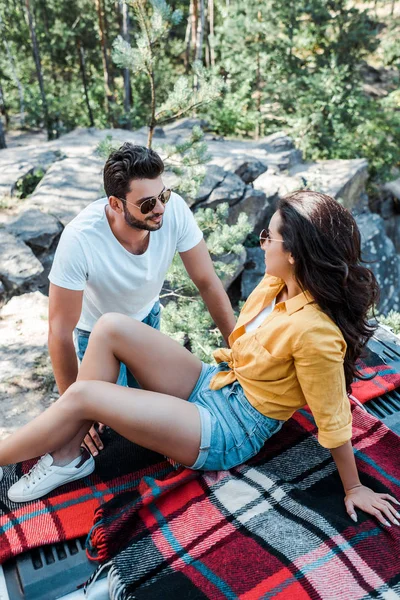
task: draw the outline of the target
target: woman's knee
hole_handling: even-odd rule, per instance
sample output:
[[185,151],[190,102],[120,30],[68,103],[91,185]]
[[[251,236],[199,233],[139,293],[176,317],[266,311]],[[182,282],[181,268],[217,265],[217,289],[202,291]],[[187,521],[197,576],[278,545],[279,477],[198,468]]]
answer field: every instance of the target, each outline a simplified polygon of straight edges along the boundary
[[110,312],[104,314],[98,319],[92,332],[91,337],[94,335],[103,335],[108,339],[113,336],[117,335],[125,331],[127,326],[127,322],[132,323],[130,322],[134,320],[126,316],[119,313]]
[[87,410],[90,403],[91,394],[91,387],[92,381],[80,380],[73,383],[59,399],[58,398],[57,404],[65,410],[73,413],[75,417],[79,415],[83,417]]

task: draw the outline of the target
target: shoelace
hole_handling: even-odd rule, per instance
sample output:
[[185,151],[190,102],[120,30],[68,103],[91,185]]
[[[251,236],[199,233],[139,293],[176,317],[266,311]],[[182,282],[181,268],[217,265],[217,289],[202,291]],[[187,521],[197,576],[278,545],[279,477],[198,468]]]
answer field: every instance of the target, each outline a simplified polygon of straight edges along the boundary
[[43,456],[30,470],[27,474],[23,476],[26,481],[25,484],[27,489],[29,489],[31,485],[35,485],[36,481],[39,481],[43,478],[41,477],[46,475],[48,471],[48,467],[42,462]]

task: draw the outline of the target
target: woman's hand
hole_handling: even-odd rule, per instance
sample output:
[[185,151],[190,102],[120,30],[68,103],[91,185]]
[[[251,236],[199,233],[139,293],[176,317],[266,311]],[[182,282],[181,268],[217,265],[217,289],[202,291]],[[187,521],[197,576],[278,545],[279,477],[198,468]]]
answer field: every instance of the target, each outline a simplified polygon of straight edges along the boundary
[[391,503],[400,504],[393,496],[385,493],[377,493],[362,484],[360,484],[346,491],[346,495],[344,500],[347,512],[353,521],[357,522],[356,507],[376,517],[380,523],[389,527],[393,524],[400,525],[399,521],[400,515]]

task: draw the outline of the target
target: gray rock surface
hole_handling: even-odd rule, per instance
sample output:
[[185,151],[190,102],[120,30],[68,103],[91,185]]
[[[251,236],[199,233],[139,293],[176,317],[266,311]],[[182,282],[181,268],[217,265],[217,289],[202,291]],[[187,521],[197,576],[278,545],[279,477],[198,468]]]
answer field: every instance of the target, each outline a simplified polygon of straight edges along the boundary
[[47,346],[48,322],[47,323],[48,303],[47,297],[37,291],[12,298],[0,311],[0,439],[40,414],[57,396],[53,391],[54,383]]
[[268,196],[262,191],[248,186],[246,190],[243,198],[229,209],[228,224],[232,225],[237,222],[239,215],[242,213],[246,214],[251,225],[256,232],[267,226],[270,219],[275,211],[276,204],[278,197],[277,189],[271,189]]
[[376,277],[381,290],[381,299],[378,307],[379,311],[385,314],[392,309],[398,311],[400,308],[400,258],[397,254],[392,241],[387,237],[383,220],[378,214],[363,214],[356,217],[356,220],[361,232],[362,240],[362,255],[368,266],[374,273]]
[[255,247],[251,248],[247,248],[247,256],[241,280],[241,297],[246,300],[250,294],[263,278],[265,273],[265,254],[261,247]]
[[44,250],[49,249],[55,238],[62,232],[62,225],[57,219],[36,209],[31,209],[22,213],[16,218],[9,221],[6,227],[9,232],[23,241],[35,249]]
[[314,163],[298,164],[289,171],[289,175],[300,177],[304,180],[304,186],[308,188],[328,194],[337,199],[341,199],[346,208],[351,209],[365,190],[365,184],[368,177],[368,162],[364,159],[343,160],[337,159],[332,160],[320,161]]
[[259,159],[250,157],[246,159],[239,156],[233,156],[228,158],[222,162],[223,169],[226,171],[235,173],[237,175],[247,184],[252,182],[263,173],[267,170],[268,166],[265,162],[260,161]]
[[200,205],[203,207],[214,208],[222,202],[228,202],[229,205],[233,205],[243,198],[246,186],[240,177],[233,173],[225,173],[225,176],[222,182],[213,190],[208,198]]
[[36,169],[43,169],[45,172],[49,166],[59,158],[58,154],[43,144],[38,146],[8,148],[0,151],[0,199],[7,196],[14,196],[18,182],[30,174]]
[[24,242],[2,228],[0,232],[0,279],[8,292],[15,291],[28,285],[32,280],[43,272],[43,268],[40,262],[35,256],[30,248]]
[[65,226],[71,220],[84,208],[91,202],[100,198],[105,193],[102,189],[102,171],[104,160],[97,158],[67,158],[52,165],[32,195],[25,203],[25,207],[39,209],[43,212],[52,215]]

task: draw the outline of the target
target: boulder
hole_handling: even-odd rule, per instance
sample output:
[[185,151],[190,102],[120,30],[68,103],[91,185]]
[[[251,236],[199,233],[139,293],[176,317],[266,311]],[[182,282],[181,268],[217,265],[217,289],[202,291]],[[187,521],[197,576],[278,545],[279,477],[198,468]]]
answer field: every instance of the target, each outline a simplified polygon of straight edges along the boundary
[[245,158],[238,156],[232,156],[223,161],[222,164],[224,171],[233,172],[237,175],[247,184],[253,182],[256,178],[267,170],[268,166],[267,164],[254,157]]
[[395,180],[387,183],[383,185],[383,189],[387,192],[388,192],[392,195],[393,195],[396,200],[400,200],[400,178],[399,178]]
[[6,227],[8,231],[16,237],[20,239],[33,248],[40,251],[49,249],[55,239],[61,232],[63,228],[59,221],[55,218],[36,209],[32,209],[22,213],[16,218],[8,222]]
[[210,195],[201,206],[205,208],[215,208],[220,202],[228,202],[229,205],[233,205],[241,200],[244,195],[246,186],[242,179],[235,174],[230,172],[226,173],[222,182],[214,188]]
[[342,201],[346,208],[351,209],[359,200],[361,194],[365,192],[365,186],[368,176],[368,162],[364,159],[358,159],[348,160],[334,159],[332,160],[320,161],[313,163],[306,163],[297,165],[289,170],[289,175],[300,177],[304,180],[304,187],[322,192]]
[[276,189],[271,188],[268,196],[263,191],[247,186],[244,197],[240,201],[229,208],[228,224],[232,225],[237,222],[239,215],[243,213],[247,215],[250,224],[256,232],[267,226],[270,219],[275,211],[278,195]]
[[264,150],[269,153],[277,153],[286,152],[294,149],[294,143],[292,139],[282,131],[281,132],[277,132],[270,135],[266,136],[259,140],[256,146]]
[[376,214],[366,213],[355,217],[361,232],[362,242],[362,255],[368,266],[374,273],[381,290],[381,296],[378,308],[379,312],[386,314],[391,310],[400,310],[400,258],[397,254],[393,243],[386,234],[383,218]]
[[242,299],[247,299],[250,294],[261,281],[265,274],[265,252],[259,247],[255,247],[251,248],[247,248],[247,256],[241,280],[241,295]]
[[38,277],[43,271],[42,265],[35,256],[32,251],[25,243],[8,232],[4,229],[0,229],[0,244],[1,248],[0,257],[0,279],[8,292],[14,292],[30,284],[34,278]]
[[206,200],[207,200],[215,188],[222,183],[226,175],[226,173],[223,168],[215,165],[209,165],[207,169],[206,175],[195,198],[194,199],[193,204],[197,204]]
[[55,151],[49,150],[47,145],[43,144],[37,146],[32,146],[8,148],[0,150],[0,198],[10,196],[14,196],[17,192],[17,185],[21,180],[39,170],[46,171],[51,164],[58,159],[59,156]]
[[36,208],[45,213],[52,215],[65,226],[71,220],[84,208],[91,202],[105,195],[102,186],[102,171],[104,160],[97,158],[71,157],[55,163],[51,166],[31,197],[26,201],[25,206],[31,208]]

